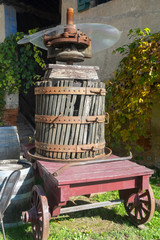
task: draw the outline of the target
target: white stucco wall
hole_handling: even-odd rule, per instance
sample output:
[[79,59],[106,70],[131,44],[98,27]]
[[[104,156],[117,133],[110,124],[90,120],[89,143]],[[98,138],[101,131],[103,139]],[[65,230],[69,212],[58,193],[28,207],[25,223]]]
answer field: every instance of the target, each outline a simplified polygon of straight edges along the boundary
[[0,42],[4,42],[3,41],[5,37],[5,15],[4,4],[0,4]]
[[112,54],[112,51],[116,48],[125,44],[129,41],[127,35],[130,29],[140,28],[142,29],[146,27],[150,28],[153,33],[160,31],[160,0],[113,0],[109,2],[102,4],[85,11],[78,13],[77,8],[77,0],[62,0],[62,8],[61,23],[64,24],[66,23],[66,12],[67,8],[72,7],[74,8],[74,18],[77,23],[86,22],[92,22],[105,23],[113,26],[117,28],[121,31],[123,31],[120,39],[118,43],[117,43],[112,47],[107,50],[94,55],[92,59],[85,60],[84,65],[98,65],[100,68],[99,77],[100,75],[101,80],[107,80],[112,74],[115,70],[121,58],[120,54]]
[[[146,27],[150,28],[152,33],[159,32],[160,30],[160,0],[113,0],[109,2],[102,4],[85,11],[78,13],[77,8],[77,0],[62,0],[62,12],[61,23],[64,24],[66,23],[66,10],[71,7],[74,8],[74,15],[76,23],[87,22],[91,22],[104,23],[112,25],[122,31],[121,37],[118,43],[117,43],[112,47],[104,51],[94,55],[95,56],[91,59],[83,61],[85,65],[97,65],[100,67],[99,76],[101,80],[106,80],[111,77],[113,73],[116,69],[120,61],[121,57],[119,54],[112,54],[113,50],[129,42],[127,35],[130,29],[140,28],[142,29]],[[144,157],[153,163],[160,168],[160,99],[153,105],[153,111],[151,123],[151,142],[152,148],[150,151],[144,152]]]

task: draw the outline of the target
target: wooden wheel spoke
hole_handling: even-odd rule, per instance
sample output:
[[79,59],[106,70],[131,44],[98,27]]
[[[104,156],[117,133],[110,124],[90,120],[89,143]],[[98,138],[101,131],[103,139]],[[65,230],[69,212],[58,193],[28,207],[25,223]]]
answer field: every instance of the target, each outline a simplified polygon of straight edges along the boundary
[[140,217],[142,220],[145,216],[144,215],[144,211],[143,213],[142,208],[139,208]]
[[139,198],[143,198],[147,196],[148,196],[148,195],[147,191],[139,195]]
[[132,212],[135,208],[136,207],[136,203],[133,203],[129,209],[129,212]]
[[149,205],[149,201],[148,200],[140,199],[140,202],[145,204],[146,206],[146,204]]
[[143,206],[142,209],[143,210],[145,214],[149,214],[150,212],[151,211],[145,208]]
[[40,200],[38,194],[37,195],[35,204],[38,210],[39,203],[40,205]]
[[138,219],[138,208],[136,206],[135,211],[135,218]]

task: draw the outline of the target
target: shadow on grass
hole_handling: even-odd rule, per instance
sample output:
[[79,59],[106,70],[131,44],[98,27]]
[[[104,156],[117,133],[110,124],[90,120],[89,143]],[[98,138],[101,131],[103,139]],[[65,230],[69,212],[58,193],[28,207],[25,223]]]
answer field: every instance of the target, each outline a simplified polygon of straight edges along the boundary
[[[109,221],[120,225],[133,226],[133,225],[129,220],[128,216],[125,215],[125,216],[118,214],[114,206],[111,208],[104,208],[104,207],[93,209],[81,211],[64,215],[56,217],[57,220],[60,221],[67,220],[71,218],[75,218],[76,219],[86,217],[91,218],[99,216],[102,220],[107,220]],[[29,224],[25,224],[25,225],[14,228],[10,228],[5,229],[6,235],[7,240],[33,240],[33,238],[31,226],[29,229]],[[80,205],[89,203],[88,201],[82,200],[77,200],[73,202],[72,201],[68,201],[67,207],[72,206]],[[50,222],[54,222],[56,220],[52,219],[51,218]],[[4,238],[0,238],[0,240],[2,239]]]
[[[103,207],[94,209],[79,211],[78,212],[70,213],[58,216],[58,220],[60,221],[67,220],[70,218],[74,218],[91,217],[95,217],[99,216],[102,220],[107,220],[113,222],[117,224],[124,225],[124,224],[128,226],[133,226],[133,223],[132,223],[127,215],[123,216],[117,213],[113,205],[112,208],[105,208]],[[71,206],[75,206],[85,204],[92,204],[87,201],[81,200],[77,200],[73,202],[68,200],[67,207]],[[53,220],[50,221],[54,221],[54,218]]]
[[[5,228],[6,238],[8,240],[33,240],[33,237],[31,229],[29,232],[28,230],[28,226],[30,225],[26,224],[24,225],[13,228]],[[2,231],[0,228],[0,232],[2,233]],[[4,239],[2,238],[4,237],[0,238],[0,239]]]

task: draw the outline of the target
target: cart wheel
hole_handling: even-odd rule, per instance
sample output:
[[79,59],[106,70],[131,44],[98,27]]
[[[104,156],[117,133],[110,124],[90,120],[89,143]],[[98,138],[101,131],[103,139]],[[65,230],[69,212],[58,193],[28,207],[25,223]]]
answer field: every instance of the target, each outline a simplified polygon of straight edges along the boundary
[[151,187],[150,184],[148,189],[141,192],[136,192],[133,190],[134,191],[127,196],[127,192],[126,191],[126,196],[124,199],[124,205],[127,213],[131,219],[135,224],[140,225],[149,222],[153,216],[155,208],[155,200],[153,192]]
[[39,240],[47,240],[49,236],[49,216],[48,203],[47,198],[43,189],[40,185],[34,185],[32,190],[31,197],[31,202],[32,208],[34,208],[35,209],[36,217],[34,217],[35,221],[32,221],[32,227],[33,231],[34,239]]

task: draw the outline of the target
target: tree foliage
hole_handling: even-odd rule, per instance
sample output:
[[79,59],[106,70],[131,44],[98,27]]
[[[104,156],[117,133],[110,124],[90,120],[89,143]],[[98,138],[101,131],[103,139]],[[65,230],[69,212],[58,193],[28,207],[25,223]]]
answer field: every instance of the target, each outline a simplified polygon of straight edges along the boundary
[[119,65],[114,78],[110,80],[106,83],[107,87],[106,108],[110,115],[110,123],[106,130],[106,140],[109,145],[121,147],[121,144],[125,144],[126,148],[129,149],[134,146],[138,148],[137,141],[140,136],[145,136],[146,132],[146,123],[151,117],[151,111],[153,102],[160,90],[160,32],[155,34],[151,34],[149,29],[145,28],[143,31],[139,29],[134,31],[132,30],[128,33],[129,38],[134,38],[134,41],[115,50],[115,52],[119,52],[123,57]]

